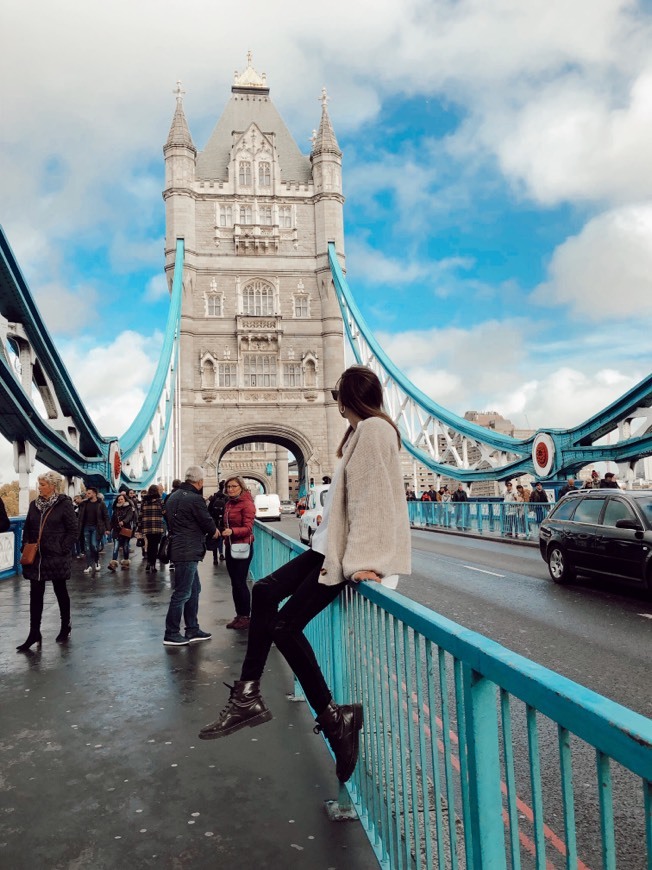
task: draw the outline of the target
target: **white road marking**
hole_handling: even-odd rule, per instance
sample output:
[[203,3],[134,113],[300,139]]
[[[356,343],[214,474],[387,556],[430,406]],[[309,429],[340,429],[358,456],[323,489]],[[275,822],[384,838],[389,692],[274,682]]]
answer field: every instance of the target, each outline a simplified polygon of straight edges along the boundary
[[651,619],[652,619],[652,613],[639,613],[638,615],[644,618]]
[[469,570],[475,571],[487,574],[498,577],[503,578],[506,576],[504,575],[471,566],[465,565],[463,566]]

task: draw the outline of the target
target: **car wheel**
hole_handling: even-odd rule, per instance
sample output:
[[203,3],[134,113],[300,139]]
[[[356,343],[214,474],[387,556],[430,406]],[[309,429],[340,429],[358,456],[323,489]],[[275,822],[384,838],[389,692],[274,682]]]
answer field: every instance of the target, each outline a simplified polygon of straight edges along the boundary
[[568,563],[567,557],[563,550],[556,546],[552,546],[549,550],[547,559],[550,576],[554,582],[562,585],[570,582],[573,578],[573,572]]

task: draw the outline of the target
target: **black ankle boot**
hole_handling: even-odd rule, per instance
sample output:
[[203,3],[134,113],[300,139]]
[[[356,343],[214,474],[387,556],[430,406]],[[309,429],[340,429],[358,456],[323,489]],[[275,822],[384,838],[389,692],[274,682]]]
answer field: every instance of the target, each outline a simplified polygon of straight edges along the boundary
[[199,734],[199,739],[215,739],[229,735],[246,726],[253,727],[268,721],[273,718],[260,693],[259,680],[254,681],[237,681],[233,687],[227,685],[231,690],[229,701],[216,721],[202,728]]
[[16,647],[16,650],[23,652],[28,651],[33,644],[36,643],[40,649],[42,642],[42,637],[40,631],[37,629],[30,629],[29,635],[24,643]]
[[55,640],[58,643],[66,643],[71,633],[71,625],[69,621],[67,622],[62,622],[60,631]]
[[323,731],[335,755],[336,761],[336,773],[339,781],[343,783],[348,781],[353,773],[357,762],[359,747],[359,733],[363,724],[363,709],[361,704],[344,705],[338,706],[332,699],[327,708],[316,719],[317,724],[314,729],[315,734]]

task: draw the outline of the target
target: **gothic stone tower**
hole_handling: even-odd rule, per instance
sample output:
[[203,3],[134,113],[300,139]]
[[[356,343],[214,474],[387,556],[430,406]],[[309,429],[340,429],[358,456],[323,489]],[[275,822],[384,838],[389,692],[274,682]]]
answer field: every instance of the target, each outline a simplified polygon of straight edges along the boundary
[[214,489],[219,462],[224,452],[240,444],[264,441],[278,445],[277,457],[289,449],[297,458],[300,475],[331,475],[344,426],[330,392],[344,368],[343,326],[327,260],[327,244],[332,240],[343,264],[344,254],[341,154],[328,114],[326,93],[322,94],[321,122],[309,157],[302,154],[269,97],[266,79],[253,69],[249,55],[247,69],[235,77],[231,97],[203,152],[197,152],[188,129],[179,85],[176,109],[164,151],[166,171],[166,272],[171,283],[176,239],[185,240],[184,290],[182,307],[177,432],[178,473],[194,462],[207,468],[207,489]]

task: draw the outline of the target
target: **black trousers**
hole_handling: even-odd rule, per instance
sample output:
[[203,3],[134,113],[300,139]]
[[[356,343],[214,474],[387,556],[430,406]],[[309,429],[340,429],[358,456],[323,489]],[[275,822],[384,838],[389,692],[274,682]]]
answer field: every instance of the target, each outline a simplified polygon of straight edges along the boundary
[[[253,586],[251,618],[246,656],[242,667],[241,680],[260,680],[272,643],[276,644],[301,684],[307,699],[316,714],[320,714],[328,705],[332,697],[312,649],[303,632],[306,625],[341,594],[347,583],[331,586],[318,583],[324,556],[309,549]],[[279,611],[278,606],[285,598],[289,598]]]
[[[30,629],[38,630],[40,626],[43,608],[44,596],[46,581],[30,580]],[[68,625],[70,621],[70,600],[67,588],[67,579],[63,579],[51,581],[59,605],[60,615],[62,625]]]

